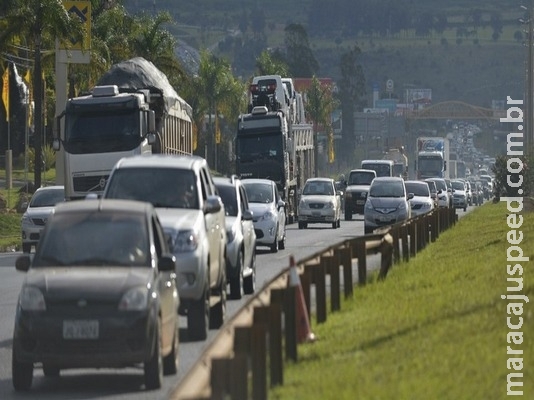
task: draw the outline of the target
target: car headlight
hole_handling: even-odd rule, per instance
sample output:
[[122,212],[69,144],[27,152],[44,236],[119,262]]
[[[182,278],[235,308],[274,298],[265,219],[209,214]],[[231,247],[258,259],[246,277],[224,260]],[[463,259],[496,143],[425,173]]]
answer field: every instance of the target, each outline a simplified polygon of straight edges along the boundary
[[371,202],[369,201],[368,200],[365,204],[364,208],[368,210],[374,210],[374,207],[373,207]]
[[306,201],[302,200],[299,203],[299,208],[303,209],[307,209],[308,207],[308,203],[307,205]]
[[199,241],[199,237],[198,233],[193,230],[182,230],[184,231],[172,232],[168,232],[167,235],[170,249],[173,253],[178,252],[183,252],[194,251],[198,246]]
[[424,209],[429,209],[433,206],[429,203],[423,203],[421,208]]
[[274,213],[270,211],[266,211],[259,219],[260,220],[270,220],[274,219]]
[[32,224],[32,220],[31,219],[27,214],[23,214],[22,218],[21,219],[21,224]]
[[330,202],[325,203],[325,209],[333,209],[335,206],[333,201],[328,201]]
[[19,299],[21,308],[26,311],[42,311],[46,310],[46,306],[43,295],[40,289],[30,286],[24,286],[21,291]]
[[401,202],[398,207],[399,210],[403,210],[407,208],[407,206],[406,202]]
[[123,295],[119,303],[118,309],[122,311],[138,311],[145,310],[148,304],[149,292],[146,286],[139,286],[130,289]]

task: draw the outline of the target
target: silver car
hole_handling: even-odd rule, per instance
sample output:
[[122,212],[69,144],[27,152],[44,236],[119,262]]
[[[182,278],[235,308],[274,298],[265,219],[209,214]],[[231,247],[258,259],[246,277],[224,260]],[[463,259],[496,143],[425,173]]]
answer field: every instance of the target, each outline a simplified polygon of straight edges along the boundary
[[228,178],[224,177],[214,177],[214,182],[218,190],[225,207],[226,216],[227,249],[226,274],[230,289],[230,298],[235,299],[240,299],[243,294],[250,294],[254,293],[255,287],[256,265],[256,235],[253,222],[253,214],[249,207],[247,195],[240,179],[234,177]]
[[48,218],[54,211],[55,204],[65,201],[65,195],[64,186],[56,185],[58,186],[51,186],[38,188],[33,195],[30,201],[27,205],[23,204],[26,208],[21,220],[22,249],[24,253],[30,253],[32,247],[37,245]]
[[413,194],[408,195],[403,178],[397,177],[377,177],[372,181],[364,208],[364,230],[365,234],[373,232],[376,228],[393,224],[398,222],[407,220],[411,218],[411,209],[408,201],[413,198]]
[[435,205],[430,193],[430,189],[426,181],[408,180],[410,181],[405,181],[406,190],[409,195],[413,193],[413,198],[409,199],[409,203],[411,207],[412,216],[422,215],[429,212],[433,210]]

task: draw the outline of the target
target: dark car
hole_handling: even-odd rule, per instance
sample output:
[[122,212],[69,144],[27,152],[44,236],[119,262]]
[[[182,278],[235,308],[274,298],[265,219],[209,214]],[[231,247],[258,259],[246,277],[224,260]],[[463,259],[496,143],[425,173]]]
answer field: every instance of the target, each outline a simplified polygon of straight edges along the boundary
[[144,368],[145,388],[154,389],[161,387],[163,374],[175,374],[177,370],[179,335],[178,307],[179,299],[175,279],[176,260],[169,250],[155,210],[151,204],[129,200],[103,200],[71,201],[57,205],[45,228],[33,260],[26,254],[16,260],[16,270],[27,272],[18,298],[12,349],[12,378],[14,388],[18,391],[30,390],[35,365],[42,366],[45,377],[58,377],[61,369],[80,368],[122,368],[141,364]]

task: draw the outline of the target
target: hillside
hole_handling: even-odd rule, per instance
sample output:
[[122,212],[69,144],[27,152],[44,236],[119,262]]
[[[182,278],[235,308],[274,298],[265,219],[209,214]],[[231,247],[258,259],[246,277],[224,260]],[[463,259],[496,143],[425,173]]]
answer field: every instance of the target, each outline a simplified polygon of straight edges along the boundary
[[[356,45],[362,49],[361,62],[367,82],[368,95],[374,82],[384,87],[387,79],[393,79],[395,86],[394,96],[402,98],[404,88],[432,88],[433,101],[459,100],[486,107],[490,106],[493,99],[505,99],[508,95],[516,98],[523,97],[524,88],[526,49],[522,44],[522,27],[517,20],[523,16],[518,3],[514,6],[493,0],[489,1],[471,0],[443,2],[423,0],[400,0],[384,9],[386,1],[354,0],[335,0],[326,3],[313,0],[303,0],[296,2],[273,0],[268,3],[229,0],[224,2],[204,0],[176,4],[173,0],[134,0],[126,2],[126,7],[131,13],[169,11],[177,23],[168,28],[181,43],[178,53],[189,60],[188,64],[193,65],[194,50],[206,48],[231,61],[236,75],[246,79],[254,74],[255,54],[268,47],[283,46],[284,28],[290,23],[301,23],[308,32],[310,46],[320,66],[319,76],[339,78],[339,59],[341,54]],[[497,40],[492,39],[494,18],[501,28]],[[425,32],[424,17],[432,21],[432,29]],[[447,22],[442,27],[438,25],[440,18]]]

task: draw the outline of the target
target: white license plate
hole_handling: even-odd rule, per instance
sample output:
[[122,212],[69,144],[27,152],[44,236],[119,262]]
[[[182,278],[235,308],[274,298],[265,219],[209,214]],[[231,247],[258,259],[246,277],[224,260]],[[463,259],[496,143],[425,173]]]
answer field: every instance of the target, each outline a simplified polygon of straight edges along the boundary
[[99,335],[99,320],[63,320],[63,339],[98,339]]
[[391,221],[391,218],[389,217],[384,216],[380,216],[379,219],[382,222],[387,222]]
[[322,214],[319,212],[312,212],[312,214],[314,217],[318,217]]
[[357,205],[361,205],[365,204],[365,201],[363,200],[357,200],[356,203]]

